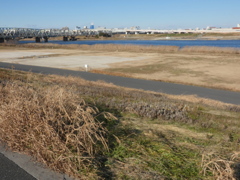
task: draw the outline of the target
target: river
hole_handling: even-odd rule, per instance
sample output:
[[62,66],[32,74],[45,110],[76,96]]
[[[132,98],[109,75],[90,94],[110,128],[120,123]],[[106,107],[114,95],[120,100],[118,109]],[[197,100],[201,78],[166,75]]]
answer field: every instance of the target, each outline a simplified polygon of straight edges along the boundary
[[[82,40],[78,41],[50,41],[47,43],[64,44],[78,44],[82,45],[83,44],[87,45],[104,44],[122,44],[141,45],[148,45],[146,46],[152,45],[156,45],[173,46],[177,46],[181,48],[187,46],[208,46],[219,47],[223,47],[240,48],[240,40]],[[31,43],[35,43],[35,41],[20,41],[20,44]]]

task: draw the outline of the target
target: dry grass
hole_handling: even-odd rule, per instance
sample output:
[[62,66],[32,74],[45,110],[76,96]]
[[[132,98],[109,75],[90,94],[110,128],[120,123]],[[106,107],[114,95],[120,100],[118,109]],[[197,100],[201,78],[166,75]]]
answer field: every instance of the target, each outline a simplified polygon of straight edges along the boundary
[[231,157],[227,159],[228,158],[223,159],[223,158],[214,153],[204,154],[202,156],[202,172],[206,177],[207,173],[212,173],[215,179],[218,180],[238,180],[240,177],[240,172],[238,168],[239,164],[240,157],[239,156],[240,152],[234,152],[231,156]]
[[126,74],[123,73],[113,72],[101,70],[93,69],[94,70],[89,70],[93,73],[104,74],[114,76],[128,77],[132,77],[130,75],[125,73]]
[[53,44],[52,43],[44,44],[29,43],[27,44],[16,45],[12,44],[1,44],[1,46],[12,46],[30,48],[39,48],[56,49],[60,48],[61,49],[77,49],[86,50],[97,51],[118,52],[142,52],[151,53],[168,52],[199,53],[208,53],[229,54],[240,54],[240,49],[238,48],[219,47],[199,46],[188,46],[181,48],[177,46],[168,46],[160,45],[156,46],[152,45],[148,46],[144,45],[132,45],[128,44],[124,45],[114,44],[105,44],[85,45],[71,44],[67,45]]
[[[83,85],[87,88],[88,87],[93,86],[96,88],[91,88],[92,94],[99,92],[99,94],[101,94],[103,89],[101,88],[107,88],[103,91],[110,96],[115,96],[119,95],[123,97],[128,98],[132,95],[134,95],[138,100],[142,99],[142,97],[146,98],[147,95],[149,99],[151,97],[152,97],[151,102],[159,101],[158,102],[162,100],[164,101],[168,101],[187,102],[195,104],[202,104],[208,106],[213,106],[217,108],[224,109],[229,109],[234,111],[233,108],[240,112],[240,106],[238,105],[234,105],[226,103],[225,103],[215,100],[204,98],[199,97],[195,95],[173,95],[161,93],[158,93],[151,91],[138,90],[130,88],[124,87],[119,87],[113,84],[110,84],[103,81],[91,82],[75,77],[66,77],[54,75],[50,75],[48,76],[53,78],[55,82],[60,83],[67,83],[68,86],[76,85],[80,86],[84,86]],[[116,76],[120,75],[122,76],[129,77],[125,74],[121,74],[109,72],[98,70],[94,70],[91,72],[106,74]],[[155,98],[158,97],[158,99]]]
[[226,54],[240,54],[240,48],[236,48],[222,47],[217,47],[201,46],[188,46],[181,48],[180,52],[181,51],[182,52],[193,53],[191,52],[202,53],[209,53]]
[[[97,108],[87,105],[83,99],[78,97],[72,91],[67,91],[59,86],[55,86],[46,89],[40,87],[36,89],[29,86],[22,86],[13,82],[8,82],[4,84],[0,83],[0,97],[1,101],[0,118],[1,125],[0,132],[0,137],[11,149],[27,153],[34,156],[38,161],[43,162],[53,169],[76,177],[83,178],[83,171],[89,172],[91,168],[95,156],[103,151],[108,150],[107,139],[106,140],[107,129],[95,118],[99,113]],[[106,112],[105,116],[110,116],[110,114]],[[92,174],[86,174],[89,178]]]
[[115,51],[124,52],[177,52],[179,49],[179,47],[175,46],[150,46],[132,45],[122,45],[112,44],[108,44],[84,45],[80,45],[74,44],[68,45],[50,44],[40,44],[30,43],[28,44],[24,44],[20,45],[21,47],[34,48],[50,48],[54,49],[55,48],[74,49],[89,50],[100,51],[117,52]]
[[240,106],[238,105],[234,105],[227,103],[225,103],[215,100],[204,98],[199,97],[195,95],[167,95],[169,94],[165,95],[169,98],[182,101],[190,102],[196,104],[203,104],[209,106],[213,106],[219,108],[225,108],[232,109],[230,108],[240,109]]

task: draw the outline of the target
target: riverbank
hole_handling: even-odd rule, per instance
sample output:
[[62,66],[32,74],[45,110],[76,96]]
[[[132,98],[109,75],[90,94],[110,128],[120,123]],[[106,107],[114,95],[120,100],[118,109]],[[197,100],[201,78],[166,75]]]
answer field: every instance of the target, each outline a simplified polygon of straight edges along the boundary
[[[203,34],[126,34],[120,34],[112,35],[111,37],[95,36],[97,35],[89,36],[78,36],[76,37],[77,41],[86,40],[240,40],[240,33],[207,33]],[[50,40],[62,40],[62,37],[51,37]],[[33,41],[36,39],[32,38],[28,38],[30,39],[23,39],[23,41]]]
[[[154,46],[150,47],[126,45],[68,45],[46,44],[23,44],[25,45],[0,46],[0,62],[16,63],[30,65],[51,67],[75,70],[78,71],[86,71],[86,70],[98,73],[108,74],[161,81],[200,86],[222,89],[237,91],[240,91],[240,69],[239,65],[240,59],[238,50],[230,48],[202,47],[190,47],[179,49],[178,47],[164,46]],[[88,69],[84,68],[87,63]]]
[[195,99],[194,102],[183,100],[177,96],[170,96],[160,93],[149,92],[120,87],[102,82],[90,82],[79,78],[37,74],[26,72],[0,69],[0,107],[0,141],[6,143],[7,147],[14,151],[30,155],[33,159],[45,164],[48,168],[68,175],[77,179],[199,179],[236,179],[240,178],[239,165],[240,156],[239,147],[239,123],[240,111],[239,106],[230,105],[204,99]]

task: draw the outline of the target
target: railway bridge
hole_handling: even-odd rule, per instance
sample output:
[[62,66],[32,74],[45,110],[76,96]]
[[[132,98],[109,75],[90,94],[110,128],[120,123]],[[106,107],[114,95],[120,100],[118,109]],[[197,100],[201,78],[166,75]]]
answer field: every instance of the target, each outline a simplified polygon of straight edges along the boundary
[[78,36],[85,35],[83,36],[92,35],[96,35],[100,32],[99,31],[87,29],[77,30],[72,30],[52,29],[42,29],[22,28],[1,28],[0,26],[0,43],[1,43],[13,40],[18,40],[28,38],[35,38],[35,41],[38,42],[45,41],[43,42],[48,42],[48,39],[51,37],[58,37],[62,36],[63,37],[63,41],[74,40],[76,40],[76,36]]
[[100,29],[80,29],[76,30],[60,29],[44,29],[22,28],[4,28],[0,27],[0,43],[13,40],[18,40],[26,38],[35,38],[36,43],[37,42],[42,42],[40,41],[48,42],[49,37],[63,37],[63,41],[74,40],[76,40],[76,36],[78,36],[99,35],[100,33],[104,33],[112,35],[113,34],[178,34],[199,33],[201,34],[206,33],[240,33],[240,29],[223,28],[219,29],[207,29],[201,30],[195,29],[197,30],[190,29],[166,30],[144,29],[104,29],[106,28]]

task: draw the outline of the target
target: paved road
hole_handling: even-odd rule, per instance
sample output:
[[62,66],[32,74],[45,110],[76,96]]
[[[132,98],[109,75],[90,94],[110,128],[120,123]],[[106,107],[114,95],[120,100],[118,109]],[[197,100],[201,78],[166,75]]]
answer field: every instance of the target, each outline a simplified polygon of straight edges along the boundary
[[54,74],[68,76],[70,75],[80,77],[92,81],[102,80],[106,82],[112,83],[116,85],[126,87],[153,91],[176,95],[196,95],[200,97],[212,99],[224,102],[233,104],[240,105],[240,92],[235,92],[215,89],[186,85],[170,83],[155,81],[145,80],[130,78],[120,77],[93,73],[78,71],[74,71],[61,69],[44,67],[24,65],[17,64],[5,63],[0,62],[0,68],[13,68],[17,70],[30,71],[35,73],[50,74]]
[[10,160],[2,154],[0,152],[0,176],[1,180],[15,180],[13,179],[20,180],[36,180],[36,178],[35,178],[29,174],[24,170],[21,168],[16,164]]
[[31,158],[31,157],[26,155],[13,152],[6,150],[4,145],[0,144],[0,180],[37,180],[35,179],[42,180],[75,180],[64,174],[61,174],[50,170],[40,163],[34,162]]

